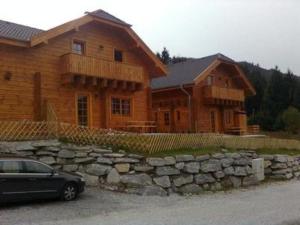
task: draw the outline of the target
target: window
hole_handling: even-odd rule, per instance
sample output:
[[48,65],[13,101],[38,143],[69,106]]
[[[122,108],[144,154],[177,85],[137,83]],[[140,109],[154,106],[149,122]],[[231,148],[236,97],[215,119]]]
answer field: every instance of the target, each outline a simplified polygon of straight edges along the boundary
[[8,160],[6,161],[0,161],[0,174],[3,173],[20,173],[22,170],[22,163],[20,161],[16,161]]
[[112,105],[111,103],[112,109],[112,114],[128,116],[131,114],[131,101],[130,99],[112,98]]
[[123,52],[119,50],[114,50],[114,60],[120,62],[124,61],[123,60]]
[[207,85],[210,86],[213,84],[213,76],[211,75],[210,74],[207,78]]
[[180,121],[181,117],[180,111],[177,111],[177,120]]
[[85,52],[85,46],[84,42],[80,41],[75,41],[74,39],[72,46],[72,52],[78,54],[83,55]]
[[77,100],[77,109],[78,125],[83,126],[88,126],[88,120],[89,108],[88,110],[89,104],[89,99],[87,95],[78,95]]
[[25,173],[51,173],[52,171],[53,170],[49,167],[40,163],[28,161],[26,161],[24,162],[25,168]]
[[164,115],[164,124],[167,126],[171,125],[170,124],[170,113],[169,112],[165,112]]
[[227,89],[230,85],[230,83],[228,79],[225,81],[225,86]]

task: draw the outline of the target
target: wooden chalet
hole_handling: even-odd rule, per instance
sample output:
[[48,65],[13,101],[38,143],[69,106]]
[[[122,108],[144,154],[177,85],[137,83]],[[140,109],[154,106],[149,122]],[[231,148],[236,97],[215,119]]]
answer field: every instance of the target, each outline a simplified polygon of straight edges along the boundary
[[151,78],[166,76],[166,68],[132,29],[130,25],[123,21],[102,10],[88,12],[82,17],[63,24],[46,31],[0,20],[0,120],[12,121],[27,120],[44,120],[46,105],[51,104],[60,122],[65,122],[89,127],[122,129],[127,127],[148,127],[155,126],[150,122],[151,118]]
[[245,98],[246,96],[255,94],[255,90],[247,79],[242,71],[236,63],[231,59],[221,54],[214,55],[198,59],[188,59],[187,61],[169,65],[169,76],[159,78],[152,81],[152,93],[153,117],[157,123],[158,128],[158,132],[203,132],[234,133],[240,134],[246,132],[247,128],[247,122],[246,113],[244,107]]

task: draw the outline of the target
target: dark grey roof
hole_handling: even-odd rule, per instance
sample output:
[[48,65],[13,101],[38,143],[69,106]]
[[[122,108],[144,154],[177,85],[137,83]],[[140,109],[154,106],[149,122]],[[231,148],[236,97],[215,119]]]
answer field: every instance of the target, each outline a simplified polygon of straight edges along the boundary
[[17,40],[25,41],[29,41],[31,37],[39,33],[43,32],[43,30],[34,28],[27,26],[22,25],[6,21],[0,20],[0,37]]
[[187,84],[192,84],[194,79],[200,74],[212,63],[217,59],[220,59],[225,61],[234,62],[233,60],[221,54],[216,54],[209,56],[205,57],[196,59],[188,59],[187,61],[181,62],[174,64],[168,65],[168,75],[164,77],[153,79],[151,85],[153,89],[172,87]]
[[131,25],[114,16],[103,10],[100,9],[92,12],[87,12],[87,14],[97,17],[104,19],[109,20],[116,23],[128,26],[132,26]]

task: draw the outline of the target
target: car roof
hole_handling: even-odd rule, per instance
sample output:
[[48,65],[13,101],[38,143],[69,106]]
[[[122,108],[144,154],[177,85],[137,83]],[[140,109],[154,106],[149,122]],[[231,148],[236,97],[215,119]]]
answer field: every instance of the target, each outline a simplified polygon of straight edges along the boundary
[[34,159],[24,156],[20,156],[11,154],[0,154],[0,160],[34,160]]

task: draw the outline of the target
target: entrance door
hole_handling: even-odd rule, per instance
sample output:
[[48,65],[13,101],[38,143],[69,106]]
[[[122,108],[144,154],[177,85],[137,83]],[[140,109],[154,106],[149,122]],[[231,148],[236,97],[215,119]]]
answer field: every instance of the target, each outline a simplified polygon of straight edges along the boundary
[[211,111],[210,115],[211,119],[210,117],[211,121],[211,130],[212,132],[216,132],[216,118],[215,111]]

